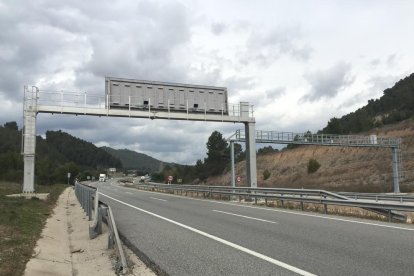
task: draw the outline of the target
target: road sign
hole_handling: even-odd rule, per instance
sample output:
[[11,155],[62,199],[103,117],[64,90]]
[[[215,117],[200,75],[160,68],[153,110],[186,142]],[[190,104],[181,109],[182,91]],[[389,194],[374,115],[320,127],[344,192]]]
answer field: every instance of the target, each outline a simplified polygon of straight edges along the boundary
[[241,177],[240,176],[236,176],[238,177],[236,178],[237,182],[241,182]]
[[180,178],[178,178],[177,181],[178,183],[182,183],[182,179]]
[[172,181],[173,180],[173,176],[169,175],[171,176],[168,176],[168,181]]

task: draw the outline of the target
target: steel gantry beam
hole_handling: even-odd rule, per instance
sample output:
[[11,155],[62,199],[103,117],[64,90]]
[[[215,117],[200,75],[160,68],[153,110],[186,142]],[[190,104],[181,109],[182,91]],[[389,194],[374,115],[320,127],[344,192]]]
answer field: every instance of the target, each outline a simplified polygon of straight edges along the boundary
[[[176,85],[179,89],[188,89],[185,91],[194,92],[190,89],[206,89],[207,93],[199,92],[207,94],[203,100],[204,104],[195,111],[189,104],[189,99],[185,100],[180,97],[180,111],[170,109],[170,104],[169,100],[166,108],[162,109],[152,108],[151,102],[151,98],[145,99],[149,104],[139,108],[133,107],[129,104],[126,104],[121,107],[116,107],[110,104],[112,101],[109,94],[104,96],[100,95],[88,94],[85,92],[74,92],[52,91],[40,90],[34,86],[30,87],[24,86],[24,122],[22,142],[22,153],[24,156],[24,174],[23,193],[29,193],[34,192],[35,169],[36,125],[36,118],[38,113],[62,114],[107,117],[120,117],[133,118],[177,120],[243,123],[247,133],[251,133],[246,140],[249,154],[247,163],[248,171],[250,178],[248,184],[252,187],[257,187],[256,174],[256,148],[254,139],[255,127],[255,119],[253,115],[253,107],[247,102],[242,102],[233,105],[227,104],[227,100],[221,104],[217,105],[219,109],[213,112],[207,107],[206,100],[211,101],[209,89],[213,89],[213,87],[194,86],[190,85],[186,88],[185,85],[168,83],[155,83],[159,87],[165,84],[169,87]],[[126,103],[132,103],[131,96],[126,95],[124,101]]]
[[[232,148],[234,147],[234,142],[245,142],[249,139],[255,139],[256,143],[290,144],[307,145],[331,146],[350,147],[364,147],[387,148],[392,148],[392,153],[393,183],[394,193],[400,193],[400,188],[399,186],[401,174],[401,138],[395,137],[381,137],[374,135],[346,135],[324,134],[298,133],[289,132],[269,131],[257,130],[253,136],[247,130],[238,130],[228,139]],[[234,164],[232,164],[232,175],[231,180],[233,188],[235,185]],[[234,163],[234,157],[230,159]]]

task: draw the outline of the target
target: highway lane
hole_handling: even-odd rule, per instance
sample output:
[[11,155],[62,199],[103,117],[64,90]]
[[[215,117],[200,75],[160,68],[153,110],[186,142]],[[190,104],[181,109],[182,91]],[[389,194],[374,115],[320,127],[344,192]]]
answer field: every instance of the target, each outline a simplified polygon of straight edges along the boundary
[[[121,233],[164,271],[171,275],[292,275],[311,273],[321,275],[413,275],[414,267],[412,256],[414,245],[414,228],[406,225],[382,223],[373,221],[352,219],[297,212],[196,199],[141,191],[120,187],[108,182],[100,185],[100,192],[108,197],[101,197],[112,206]],[[184,225],[220,239],[216,240],[181,226]],[[247,251],[239,250],[238,245]]]

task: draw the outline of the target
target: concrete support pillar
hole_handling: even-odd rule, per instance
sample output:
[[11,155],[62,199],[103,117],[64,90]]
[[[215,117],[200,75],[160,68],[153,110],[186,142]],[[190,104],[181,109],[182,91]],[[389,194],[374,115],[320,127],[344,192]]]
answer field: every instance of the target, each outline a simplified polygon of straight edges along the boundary
[[257,178],[256,155],[256,138],[255,123],[245,123],[246,146],[246,174],[248,186],[252,188],[257,188]]
[[397,147],[393,147],[392,150],[392,159],[393,175],[393,179],[394,193],[400,193],[399,181],[400,179],[399,171],[400,153],[400,149]]
[[25,86],[24,113],[24,120],[22,153],[24,158],[24,170],[23,189],[23,193],[34,193],[35,165],[35,159],[36,137],[36,131],[37,99],[37,93],[38,89],[34,87],[30,90]]

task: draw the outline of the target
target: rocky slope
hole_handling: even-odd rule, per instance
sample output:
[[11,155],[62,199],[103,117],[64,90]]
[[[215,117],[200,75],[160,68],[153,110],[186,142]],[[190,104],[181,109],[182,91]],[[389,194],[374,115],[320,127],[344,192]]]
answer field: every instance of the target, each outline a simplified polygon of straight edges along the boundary
[[[285,150],[277,153],[259,156],[257,158],[258,187],[265,187],[315,188],[336,191],[375,192],[391,192],[393,188],[392,161],[391,149],[368,148],[323,147],[317,146],[303,146],[290,150]],[[400,185],[402,192],[414,192],[414,120],[410,119],[394,125],[390,125],[361,134],[375,134],[379,136],[396,137],[402,137],[403,178]],[[230,185],[230,175],[228,171],[221,176],[209,178],[206,183],[212,185]],[[312,174],[307,174],[307,164],[312,157],[322,164],[318,171]],[[236,175],[241,175],[242,181],[238,185],[245,186],[245,161],[236,164]],[[267,169],[270,173],[270,177],[264,181],[263,172]]]

